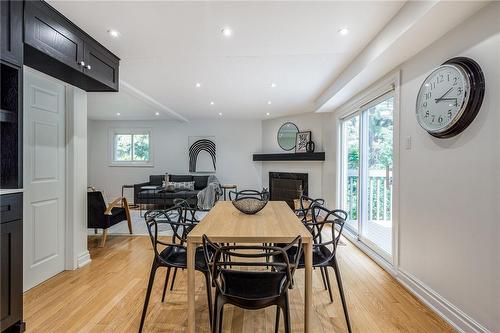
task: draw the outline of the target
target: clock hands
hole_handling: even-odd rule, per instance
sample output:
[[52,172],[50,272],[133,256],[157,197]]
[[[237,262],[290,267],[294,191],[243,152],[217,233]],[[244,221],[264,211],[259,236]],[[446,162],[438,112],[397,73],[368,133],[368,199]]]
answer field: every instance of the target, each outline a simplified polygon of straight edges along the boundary
[[456,102],[457,98],[444,98],[453,88],[453,87],[451,88],[444,93],[440,98],[435,99],[436,104],[437,103],[443,100],[455,100]]

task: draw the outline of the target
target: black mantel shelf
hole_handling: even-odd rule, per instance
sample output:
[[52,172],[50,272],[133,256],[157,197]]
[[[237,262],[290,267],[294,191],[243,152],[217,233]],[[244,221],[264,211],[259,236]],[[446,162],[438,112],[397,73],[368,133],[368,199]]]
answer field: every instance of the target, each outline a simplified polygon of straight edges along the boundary
[[313,153],[273,153],[253,154],[253,161],[325,161],[325,152],[315,152]]

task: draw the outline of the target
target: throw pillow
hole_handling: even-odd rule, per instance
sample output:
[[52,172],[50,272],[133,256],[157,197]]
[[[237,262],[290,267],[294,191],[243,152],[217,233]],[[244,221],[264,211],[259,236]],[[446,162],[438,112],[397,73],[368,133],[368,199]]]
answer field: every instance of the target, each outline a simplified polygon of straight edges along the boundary
[[194,186],[195,182],[194,181],[191,181],[187,182],[168,182],[166,188],[168,192],[169,187],[173,187],[174,191],[188,190],[190,191],[194,190]]

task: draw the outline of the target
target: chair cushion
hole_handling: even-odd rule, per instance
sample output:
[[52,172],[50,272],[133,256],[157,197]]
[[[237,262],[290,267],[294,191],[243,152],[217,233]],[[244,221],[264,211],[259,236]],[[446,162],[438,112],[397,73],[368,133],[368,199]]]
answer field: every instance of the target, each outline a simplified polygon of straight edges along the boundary
[[193,176],[189,175],[169,175],[169,181],[172,182],[186,182],[193,181]]
[[[185,247],[172,246],[168,246],[160,253],[160,257],[168,264],[175,267],[183,268],[187,268],[187,251]],[[208,271],[202,247],[198,247],[196,250],[195,261],[195,269],[203,271]]]
[[113,214],[109,216],[109,226],[112,226],[127,219],[125,209],[120,207],[114,207],[113,209],[112,207],[111,214]]
[[210,176],[193,176],[193,180],[195,181],[194,189],[197,190],[201,190],[207,187],[208,183],[208,177]]
[[226,269],[221,272],[222,285],[223,291],[227,296],[248,299],[258,300],[258,299],[278,297],[282,293],[284,284],[286,280],[286,272],[256,271],[245,271]]

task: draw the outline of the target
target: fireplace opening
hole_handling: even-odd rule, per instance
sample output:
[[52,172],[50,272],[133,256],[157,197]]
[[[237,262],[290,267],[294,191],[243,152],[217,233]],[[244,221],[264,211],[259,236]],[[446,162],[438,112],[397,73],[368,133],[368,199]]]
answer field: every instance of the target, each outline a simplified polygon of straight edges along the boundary
[[269,172],[269,184],[270,200],[277,201],[286,201],[289,206],[294,210],[294,200],[299,199],[301,195],[308,195],[308,173],[295,173],[273,172]]

